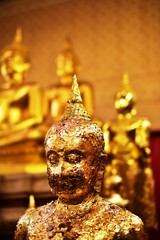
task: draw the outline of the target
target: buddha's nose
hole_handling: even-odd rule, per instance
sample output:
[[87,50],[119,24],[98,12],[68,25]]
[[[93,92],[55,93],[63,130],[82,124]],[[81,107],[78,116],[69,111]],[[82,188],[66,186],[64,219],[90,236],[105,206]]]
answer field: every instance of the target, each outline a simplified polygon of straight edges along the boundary
[[56,164],[56,166],[54,166],[52,171],[54,172],[52,172],[54,175],[61,176],[63,167],[63,161],[60,157],[59,160],[58,164]]
[[65,168],[65,163],[63,159],[63,157],[60,157],[58,166],[57,167],[57,173],[56,171],[57,175],[59,175],[60,176],[64,174]]
[[68,172],[69,170],[70,172],[70,164],[67,162],[62,158],[61,160],[60,158],[60,172],[58,172],[62,175],[66,175]]

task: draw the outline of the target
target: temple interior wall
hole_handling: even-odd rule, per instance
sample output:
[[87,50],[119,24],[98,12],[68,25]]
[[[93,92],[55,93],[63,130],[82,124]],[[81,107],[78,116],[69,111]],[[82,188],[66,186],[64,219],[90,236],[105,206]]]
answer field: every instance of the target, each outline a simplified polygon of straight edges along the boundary
[[6,1],[2,0],[0,3],[0,49],[12,42],[17,26],[22,28],[24,44],[29,48],[31,59],[31,69],[26,80],[38,82],[43,86],[48,86],[57,83],[58,79],[56,75],[55,60],[56,56],[62,49],[65,37],[70,36],[73,42],[73,46],[81,61],[81,70],[79,74],[79,80],[86,80],[92,84],[94,89],[95,116],[103,121],[111,120],[115,116],[114,101],[114,93],[120,88],[122,74],[125,72],[129,73],[130,83],[137,95],[137,108],[138,116],[147,117],[151,122],[153,130],[160,129],[160,113],[159,109],[160,97],[160,28],[160,0],[132,0],[128,1],[124,0],[102,0],[98,1],[94,0],[54,0],[37,1],[25,0],[21,1],[15,0],[10,0]]

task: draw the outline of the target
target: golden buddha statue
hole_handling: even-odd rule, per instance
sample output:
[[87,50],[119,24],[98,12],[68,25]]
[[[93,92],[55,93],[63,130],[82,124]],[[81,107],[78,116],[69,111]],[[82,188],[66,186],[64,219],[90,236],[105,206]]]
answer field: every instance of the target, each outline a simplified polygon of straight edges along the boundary
[[[115,94],[115,107],[118,113],[117,118],[110,122],[106,122],[103,127],[105,142],[105,152],[108,156],[108,163],[105,168],[103,184],[102,195],[104,196],[112,202],[116,203],[121,206],[125,206],[129,210],[137,215],[141,218],[148,229],[156,229],[156,211],[154,193],[154,182],[151,162],[149,141],[150,127],[150,122],[145,118],[140,118],[136,117],[136,108],[135,110],[136,97],[134,92],[129,85],[128,75],[124,73],[123,80],[123,87]],[[120,198],[115,199],[113,194],[118,194]],[[116,181],[118,177],[119,181]]]
[[[32,82],[24,83],[27,73],[30,67],[30,61],[28,51],[22,43],[22,37],[21,30],[17,29],[15,37],[13,43],[3,49],[0,58],[0,68],[4,81],[1,85],[0,90],[0,158],[4,160],[7,157],[11,158],[17,160],[20,153],[25,155],[24,158],[24,163],[26,154],[30,154],[30,157],[33,156],[35,151],[42,151],[42,147],[40,146],[39,142],[43,141],[44,135],[42,128],[39,127],[43,119],[41,105],[41,89],[39,85]],[[7,166],[3,168],[6,173],[7,171]],[[12,166],[12,172],[17,169]]]
[[131,240],[146,239],[141,219],[128,211],[108,202],[99,196],[98,192],[101,187],[101,176],[106,158],[104,154],[104,144],[103,133],[98,125],[91,120],[87,112],[83,106],[76,78],[74,78],[72,89],[66,110],[61,120],[53,125],[51,127],[47,133],[45,141],[45,147],[47,162],[47,170],[49,183],[52,192],[58,196],[58,199],[45,205],[26,212],[20,219],[17,225],[15,236],[15,240],[26,239],[44,239],[69,240],[73,239],[84,240],[104,240],[120,239]]
[[[61,117],[66,107],[66,103],[69,97],[70,90],[72,83],[73,76],[78,74],[80,69],[80,65],[79,60],[73,49],[73,47],[72,42],[70,38],[66,38],[65,45],[64,43],[64,48],[57,57],[56,60],[57,75],[59,80],[59,83],[51,86],[47,89],[46,90],[44,94],[45,98],[44,103],[44,114],[47,118],[48,116],[49,111],[51,116],[51,121],[52,123],[58,121]],[[92,86],[88,82],[80,81],[79,85],[82,98],[85,106],[87,110],[91,117],[93,114],[93,91]]]

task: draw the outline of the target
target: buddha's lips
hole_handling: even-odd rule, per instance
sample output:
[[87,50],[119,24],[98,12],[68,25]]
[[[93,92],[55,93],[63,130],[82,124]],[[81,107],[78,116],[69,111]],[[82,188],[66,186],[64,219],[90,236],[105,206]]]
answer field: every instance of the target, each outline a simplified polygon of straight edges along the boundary
[[85,183],[85,179],[83,175],[81,176],[75,176],[77,175],[71,176],[65,176],[61,175],[60,177],[58,176],[49,177],[49,182],[51,187],[55,189],[57,189],[57,191],[61,191],[65,190],[64,191],[68,190],[69,191],[73,191],[79,187],[79,186],[84,184]]

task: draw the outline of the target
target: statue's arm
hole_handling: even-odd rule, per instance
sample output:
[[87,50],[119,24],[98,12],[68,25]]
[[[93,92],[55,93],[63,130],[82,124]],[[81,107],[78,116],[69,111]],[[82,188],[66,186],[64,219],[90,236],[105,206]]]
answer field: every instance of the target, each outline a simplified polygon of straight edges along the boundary
[[15,234],[14,236],[14,240],[27,240],[27,228],[24,223],[23,224],[20,220],[17,224]]
[[147,234],[145,233],[144,228],[142,228],[138,231],[134,230],[136,229],[130,230],[132,231],[128,234],[127,238],[123,238],[125,239],[130,240],[136,240],[134,239],[139,240],[148,240]]
[[140,155],[140,159],[143,159],[143,163],[146,163],[148,165],[150,161],[149,159],[150,159],[151,150],[150,149],[150,122],[146,119],[140,119],[139,122],[138,126],[136,130],[135,141],[136,144],[139,149]]
[[6,91],[0,90],[0,129],[3,129],[1,130],[5,129],[8,124],[9,123],[5,123],[8,122],[8,118],[10,106],[11,100],[13,95],[13,91],[12,90]]
[[33,85],[35,84],[31,85],[27,85],[22,88],[16,92],[15,97],[15,98],[20,99],[24,96],[27,95],[28,97],[28,102],[27,115],[26,119],[22,120],[21,122],[25,124],[25,125],[29,127],[33,125],[41,122],[43,117],[42,108],[42,103],[43,105],[42,98],[42,92],[41,88],[37,85]]
[[140,119],[137,124],[136,132],[135,141],[138,146],[142,148],[148,147],[149,145],[150,129],[150,122],[146,119]]
[[[28,107],[26,111],[27,112],[26,117],[17,123],[15,124],[10,125],[9,127],[3,130],[0,134],[1,137],[4,137],[13,133],[15,133],[24,130],[42,122],[43,117],[42,110],[42,98],[41,94],[42,94],[40,89],[39,86],[34,85],[31,87],[27,85],[19,89],[15,92],[14,97],[10,100],[15,101],[20,100],[23,96],[28,95],[29,100],[28,105]],[[23,109],[22,112],[23,114]]]
[[[146,235],[144,223],[142,221],[137,215],[133,214],[127,210],[121,209],[120,214],[120,218],[118,219],[117,226],[119,226],[118,229],[120,226],[120,230],[115,233],[114,240],[148,240],[147,233]],[[116,215],[115,216],[116,218]]]
[[148,240],[148,238],[147,234],[146,234],[143,226],[140,226],[138,230],[134,228],[134,227],[130,229],[130,230],[126,235],[125,230],[120,233],[117,233],[116,236],[115,234],[113,239],[116,240]]
[[[123,228],[122,233],[123,237],[119,239],[130,240],[148,240],[147,233],[146,235],[144,223],[142,221],[138,216],[133,214],[128,211],[126,211],[126,221]],[[124,230],[128,228],[128,232],[126,235],[126,230]]]
[[[58,112],[57,108],[58,110],[61,104],[61,100],[57,99],[58,93],[60,90],[58,91],[56,87],[52,86],[54,87],[50,87],[43,90],[43,103],[42,107],[43,111],[43,115],[45,118],[49,115],[53,117],[57,117],[57,114],[59,114],[59,110]],[[63,91],[62,95],[63,93],[62,98],[65,93]],[[52,107],[54,105],[57,107]],[[60,97],[61,99],[61,96]]]

